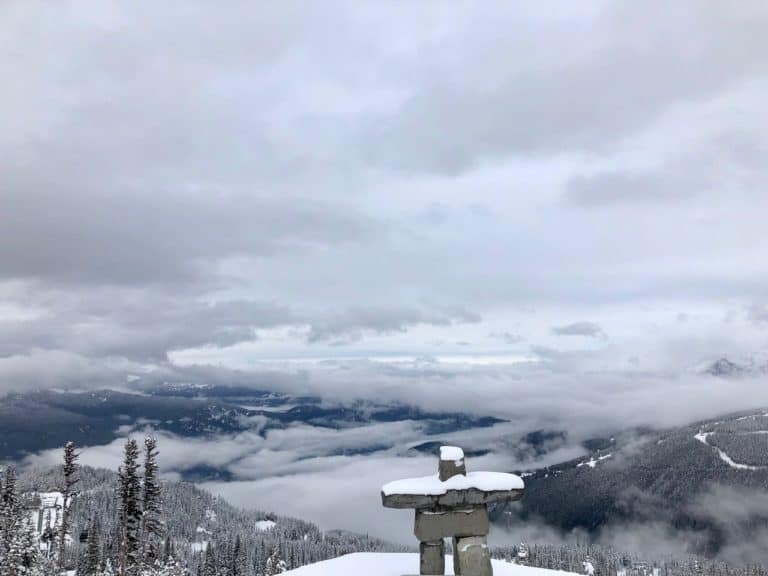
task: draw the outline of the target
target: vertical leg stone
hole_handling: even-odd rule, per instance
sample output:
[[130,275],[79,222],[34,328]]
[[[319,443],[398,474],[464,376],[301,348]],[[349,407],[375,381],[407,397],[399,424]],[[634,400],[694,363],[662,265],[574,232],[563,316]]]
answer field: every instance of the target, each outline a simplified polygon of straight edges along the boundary
[[461,575],[461,569],[459,561],[458,546],[458,539],[455,537],[452,538],[453,562],[454,575],[458,576]]
[[461,574],[461,576],[492,576],[492,569],[489,549],[487,545],[487,540],[485,536],[456,537],[454,547],[454,558],[458,558],[458,570],[455,570],[456,574]]
[[445,574],[445,556],[443,539],[430,542],[420,542],[420,574],[424,576],[441,576]]

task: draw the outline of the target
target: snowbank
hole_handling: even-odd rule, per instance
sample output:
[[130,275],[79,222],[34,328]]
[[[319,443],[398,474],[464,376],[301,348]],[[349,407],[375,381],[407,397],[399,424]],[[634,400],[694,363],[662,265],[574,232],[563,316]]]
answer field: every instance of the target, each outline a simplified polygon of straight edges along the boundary
[[[399,553],[356,553],[302,567],[285,573],[294,576],[399,576],[419,573],[419,554]],[[570,573],[515,565],[498,560],[493,560],[494,576],[562,576]],[[446,574],[452,575],[452,556],[446,556]]]

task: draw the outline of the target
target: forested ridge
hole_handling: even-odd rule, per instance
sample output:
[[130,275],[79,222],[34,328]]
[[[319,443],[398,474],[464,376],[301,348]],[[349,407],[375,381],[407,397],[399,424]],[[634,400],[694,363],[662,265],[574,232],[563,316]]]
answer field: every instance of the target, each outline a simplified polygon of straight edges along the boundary
[[[17,477],[12,467],[5,468],[0,486],[4,504],[0,511],[6,520],[0,526],[0,576],[46,576],[65,570],[76,570],[77,576],[111,575],[138,576],[264,576],[356,551],[404,551],[403,547],[363,535],[340,531],[323,532],[313,523],[272,513],[239,509],[189,483],[172,481],[155,482],[152,469],[142,459],[135,444],[128,441],[123,465],[119,472],[76,466],[76,484],[70,488],[73,493],[66,526],[36,533],[32,522],[25,521],[37,504],[36,494],[61,491],[67,484],[66,466],[49,469],[25,469]],[[147,468],[150,472],[148,490]]]

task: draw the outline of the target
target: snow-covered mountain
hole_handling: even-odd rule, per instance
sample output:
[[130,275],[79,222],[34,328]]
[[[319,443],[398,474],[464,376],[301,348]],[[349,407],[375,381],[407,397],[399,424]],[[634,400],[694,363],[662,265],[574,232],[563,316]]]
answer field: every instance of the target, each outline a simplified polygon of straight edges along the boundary
[[[0,461],[18,459],[28,454],[48,449],[59,449],[66,441],[73,441],[79,446],[103,445],[125,435],[126,431],[148,426],[154,430],[188,438],[255,431],[262,435],[271,430],[303,425],[322,430],[346,429],[408,420],[418,422],[425,435],[439,434],[490,426],[503,421],[498,418],[461,413],[429,411],[404,404],[379,404],[367,402],[327,403],[316,397],[305,396],[297,397],[239,387],[211,386],[184,386],[176,384],[143,389],[140,393],[99,390],[86,392],[40,391],[13,394],[0,397]],[[208,467],[180,471],[188,480],[226,479],[226,471]],[[373,441],[367,446],[347,450],[344,455],[362,454],[387,447]]]
[[596,439],[586,444],[594,447],[587,456],[538,470],[522,471],[526,484],[525,498],[515,507],[495,507],[491,514],[497,523],[513,526],[523,520],[537,519],[567,532],[581,528],[596,536],[618,525],[653,523],[688,533],[696,543],[696,551],[712,555],[732,542],[752,542],[755,537],[755,527],[768,527],[768,515],[758,506],[737,515],[729,503],[737,507],[763,497],[768,484],[768,411],[761,409],[726,416],[666,430],[630,430],[605,439]]
[[768,375],[768,360],[752,358],[736,361],[730,359],[726,357],[721,357],[713,362],[705,364],[700,371],[704,374],[716,377],[727,378],[751,377]]

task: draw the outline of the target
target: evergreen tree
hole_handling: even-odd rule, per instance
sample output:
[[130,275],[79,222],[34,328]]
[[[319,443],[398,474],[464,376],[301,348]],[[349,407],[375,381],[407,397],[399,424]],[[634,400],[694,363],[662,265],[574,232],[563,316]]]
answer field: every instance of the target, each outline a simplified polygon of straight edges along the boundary
[[146,565],[151,565],[159,559],[159,549],[162,538],[163,527],[161,519],[161,491],[158,476],[158,469],[157,458],[158,454],[156,440],[152,437],[147,437],[144,442],[144,479],[142,495],[142,527],[141,531],[144,549],[144,559]]
[[7,467],[4,472],[0,494],[0,576],[15,576],[22,563],[22,550],[18,538],[18,534],[22,518],[16,491],[16,479],[15,470],[11,467]]
[[39,564],[37,543],[16,489],[16,477],[14,468],[7,467],[0,485],[0,576],[17,576],[34,574]]
[[75,487],[79,480],[77,476],[77,460],[79,456],[74,443],[70,441],[65,444],[64,451],[64,462],[63,466],[64,484],[62,491],[63,499],[61,515],[61,521],[59,527],[59,537],[57,558],[59,567],[63,570],[67,540],[71,528],[70,523],[70,507],[73,499],[76,495]]
[[138,462],[139,452],[138,446],[135,440],[130,439],[125,443],[123,464],[118,473],[119,524],[120,530],[120,564],[119,571],[121,576],[138,576],[141,562],[140,532],[141,514],[140,502],[141,484],[138,472],[140,466]]
[[94,576],[98,575],[101,564],[100,535],[100,527],[97,521],[91,523],[88,532],[88,539],[84,567],[83,565],[84,574],[88,576]]
[[205,556],[203,564],[202,576],[217,576],[218,574],[216,556],[216,554],[213,543],[211,541],[205,551]]
[[165,539],[163,553],[163,562],[167,564],[171,560],[175,557],[173,542],[170,536],[168,534]]
[[278,547],[275,547],[273,553],[267,560],[264,572],[264,576],[274,576],[283,573],[287,571],[287,567],[286,563],[282,558]]
[[234,546],[232,547],[231,562],[229,572],[230,576],[246,576],[246,566],[247,558],[245,549],[244,549],[240,535],[238,534],[235,540]]

